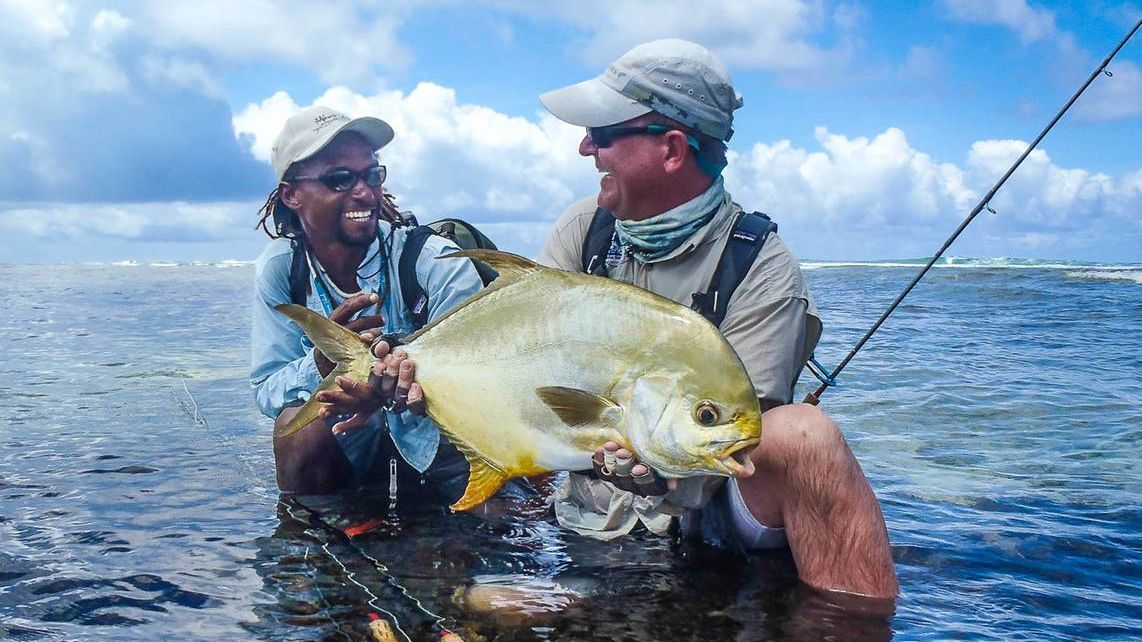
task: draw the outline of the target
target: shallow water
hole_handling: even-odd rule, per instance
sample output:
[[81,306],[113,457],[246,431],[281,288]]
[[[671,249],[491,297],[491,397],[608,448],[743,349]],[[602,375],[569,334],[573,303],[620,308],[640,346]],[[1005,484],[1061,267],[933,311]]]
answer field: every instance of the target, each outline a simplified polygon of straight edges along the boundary
[[[998,264],[940,268],[933,271],[829,391],[822,406],[841,424],[884,506],[902,589],[894,617],[881,617],[798,584],[786,554],[746,559],[644,536],[608,546],[558,531],[535,502],[503,499],[472,515],[386,510],[387,499],[365,496],[307,507],[280,503],[273,481],[268,422],[255,411],[246,383],[251,266],[0,266],[0,513],[0,637],[18,640],[175,639],[367,640],[370,613],[399,625],[398,639],[434,640],[447,628],[470,640],[759,640],[846,639],[993,640],[1136,639],[1142,635],[1142,474],[1142,269]],[[914,266],[851,265],[807,270],[827,327],[817,357],[832,367],[915,273]],[[494,603],[502,586],[526,589],[532,616],[501,605],[493,618],[474,612],[478,603]],[[350,539],[336,529],[371,521],[372,529]]]

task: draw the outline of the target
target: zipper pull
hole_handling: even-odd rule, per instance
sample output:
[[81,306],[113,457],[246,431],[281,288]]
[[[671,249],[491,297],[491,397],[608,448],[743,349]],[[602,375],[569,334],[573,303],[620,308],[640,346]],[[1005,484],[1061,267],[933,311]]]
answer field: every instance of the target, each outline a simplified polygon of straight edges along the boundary
[[389,511],[395,509],[397,502],[398,487],[397,480],[397,461],[395,457],[391,457],[389,464],[389,500],[390,498]]

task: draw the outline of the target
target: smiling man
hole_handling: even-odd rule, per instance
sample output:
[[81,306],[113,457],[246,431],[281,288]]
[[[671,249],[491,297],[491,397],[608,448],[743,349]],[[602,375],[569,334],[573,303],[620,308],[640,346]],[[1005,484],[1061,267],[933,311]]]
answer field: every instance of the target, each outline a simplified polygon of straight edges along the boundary
[[660,40],[637,46],[614,62],[597,78],[544,94],[540,100],[559,120],[587,128],[578,150],[601,172],[599,194],[572,205],[558,220],[538,259],[546,265],[619,279],[696,308],[717,325],[749,371],[764,416],[761,444],[751,453],[754,474],[743,479],[693,478],[665,484],[613,442],[597,453],[595,475],[571,474],[555,494],[556,515],[562,525],[589,536],[611,539],[641,524],[658,533],[681,531],[715,544],[746,550],[789,547],[802,580],[816,587],[882,598],[894,597],[898,589],[884,520],[876,497],[837,426],[812,405],[791,405],[794,386],[820,335],[821,326],[797,263],[766,216],[745,213],[725,190],[722,177],[735,111],[743,104],[724,65],[702,46],[682,40]]
[[[353,118],[318,105],[290,117],[273,146],[271,162],[278,182],[262,210],[260,224],[272,240],[256,261],[256,284],[253,310],[251,382],[260,410],[284,427],[334,366],[292,322],[273,308],[281,303],[299,303],[363,335],[363,342],[387,333],[403,334],[418,328],[401,295],[399,264],[410,228],[397,226],[383,214],[390,209],[382,188],[388,171],[378,160],[378,151],[393,139],[394,132],[386,122],[373,117]],[[433,492],[441,502],[452,502],[461,495],[469,473],[466,461],[428,419],[406,411],[388,413],[372,395],[352,395],[353,385],[345,383],[347,389],[318,392],[319,399],[330,404],[320,417],[293,435],[273,438],[278,485],[282,491],[312,494],[336,491],[366,483],[390,483],[394,474],[397,487]],[[430,235],[415,260],[415,276],[427,297],[428,319],[433,320],[481,289],[483,283],[469,260],[436,261],[435,257],[458,249],[440,236]],[[389,360],[390,375],[398,375],[396,395],[414,405],[422,393],[413,381],[411,363]]]

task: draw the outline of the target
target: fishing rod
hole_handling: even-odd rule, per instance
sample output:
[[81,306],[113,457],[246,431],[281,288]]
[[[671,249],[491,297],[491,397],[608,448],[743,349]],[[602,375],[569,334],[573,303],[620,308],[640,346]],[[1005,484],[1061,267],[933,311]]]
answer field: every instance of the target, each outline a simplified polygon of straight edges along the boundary
[[897,297],[839,364],[830,372],[825,369],[812,357],[808,365],[811,372],[821,381],[821,385],[814,391],[806,395],[803,402],[814,405],[819,404],[820,398],[829,387],[835,385],[836,378],[859,351],[963,231],[985,208],[994,212],[989,206],[990,201],[1002,186],[1100,74],[1104,74],[1109,77],[1113,75],[1106,67],[1114,57],[1142,26],[1142,18],[1134,26],[1078,89],[999,180],[985,195],[927,263]]

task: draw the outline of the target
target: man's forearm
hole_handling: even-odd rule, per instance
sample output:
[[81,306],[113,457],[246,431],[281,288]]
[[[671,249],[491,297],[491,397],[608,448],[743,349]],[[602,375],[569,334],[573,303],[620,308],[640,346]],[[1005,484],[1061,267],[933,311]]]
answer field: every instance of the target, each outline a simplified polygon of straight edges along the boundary
[[[306,494],[321,494],[334,492],[347,488],[352,481],[352,466],[341,450],[330,429],[322,418],[318,418],[297,432],[286,437],[273,437],[273,444],[278,487],[283,492]],[[284,410],[275,421],[275,434],[278,427],[286,425],[298,411],[298,407],[291,407]]]

